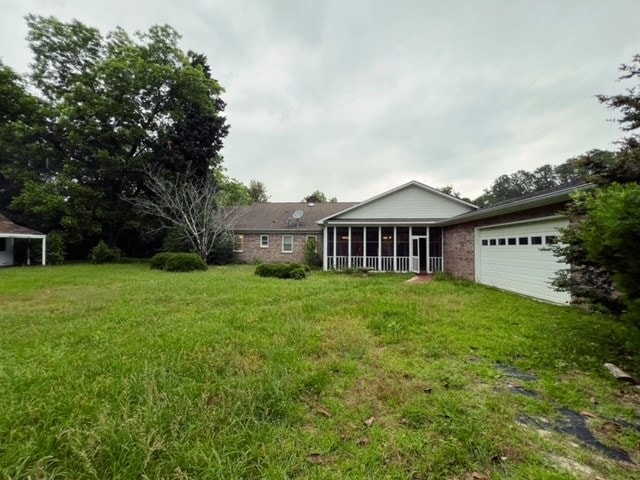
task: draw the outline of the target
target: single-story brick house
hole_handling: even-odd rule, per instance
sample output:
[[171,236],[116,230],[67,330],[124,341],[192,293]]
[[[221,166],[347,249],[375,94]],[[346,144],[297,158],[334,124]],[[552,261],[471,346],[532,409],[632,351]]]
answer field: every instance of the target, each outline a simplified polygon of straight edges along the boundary
[[46,235],[42,233],[23,226],[17,225],[0,213],[0,267],[7,266],[12,266],[14,263],[14,247],[16,239],[40,239],[42,243],[42,265],[46,265]]
[[307,204],[303,203],[262,203],[247,207],[236,224],[236,250],[241,261],[302,261],[305,240],[311,236],[317,238],[325,269],[363,268],[379,271],[430,273],[442,271],[464,278],[556,303],[569,303],[569,294],[554,291],[549,284],[556,271],[565,267],[544,247],[556,241],[559,229],[567,225],[569,220],[561,214],[572,192],[591,187],[584,184],[565,185],[480,209],[476,206],[416,181],[412,181],[360,203]]

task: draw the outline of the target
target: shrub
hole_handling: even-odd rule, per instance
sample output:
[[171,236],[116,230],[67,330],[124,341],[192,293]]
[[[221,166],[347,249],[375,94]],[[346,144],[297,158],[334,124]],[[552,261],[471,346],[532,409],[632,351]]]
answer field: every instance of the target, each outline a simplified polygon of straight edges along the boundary
[[150,268],[153,269],[164,270],[166,266],[168,260],[177,254],[173,252],[162,252],[153,256],[150,261]]
[[174,253],[166,262],[164,270],[174,272],[202,271],[206,271],[208,267],[206,263],[199,255],[192,253]]
[[312,267],[318,267],[322,265],[322,259],[317,251],[318,249],[318,242],[315,238],[311,237],[306,240],[304,251],[304,262],[307,266]]
[[97,264],[113,263],[118,261],[121,257],[121,251],[117,248],[113,247],[109,247],[103,240],[100,240],[97,245],[93,247],[90,253],[90,259],[92,263]]
[[59,232],[53,231],[47,235],[47,245],[46,258],[47,264],[52,265],[60,265],[64,263],[66,252],[63,235]]
[[306,278],[306,273],[305,269],[301,268],[298,268],[291,270],[288,277],[296,280],[301,280]]
[[270,277],[286,279],[289,278],[298,279],[302,279],[306,278],[306,271],[302,266],[296,263],[289,263],[285,264],[261,264],[256,267],[255,274],[262,277]]

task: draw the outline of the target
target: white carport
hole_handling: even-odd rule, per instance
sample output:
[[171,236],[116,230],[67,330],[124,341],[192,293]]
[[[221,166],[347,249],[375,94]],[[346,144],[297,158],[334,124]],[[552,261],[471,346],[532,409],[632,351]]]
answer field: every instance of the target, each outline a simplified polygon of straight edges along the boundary
[[[15,239],[39,239],[42,243],[42,265],[46,265],[46,235],[35,230],[15,224],[2,214],[0,214],[0,267],[5,266],[10,266],[14,264],[14,251]],[[30,264],[29,256],[27,256],[27,263]]]

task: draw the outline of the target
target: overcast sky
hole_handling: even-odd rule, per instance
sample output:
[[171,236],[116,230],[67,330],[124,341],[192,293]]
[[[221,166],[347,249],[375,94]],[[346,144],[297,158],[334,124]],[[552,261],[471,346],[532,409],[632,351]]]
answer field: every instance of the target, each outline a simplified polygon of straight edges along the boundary
[[26,43],[25,14],[53,15],[65,21],[75,18],[102,31],[103,35],[118,25],[131,32],[167,22],[183,35],[182,47],[207,54],[214,75],[225,89],[226,113],[231,128],[223,153],[228,174],[246,183],[255,178],[264,182],[272,201],[296,201],[317,189],[342,201],[360,201],[413,179],[437,188],[450,184],[464,195],[475,199],[499,175],[522,169],[531,170],[546,163],[557,164],[593,148],[611,149],[622,134],[617,124],[606,121],[615,115],[596,102],[595,94],[621,92],[625,85],[617,82],[618,66],[640,51],[640,0],[531,0],[527,1],[345,0],[331,1],[275,0],[263,1],[217,0],[0,0],[0,59],[19,72],[26,72],[32,57]]

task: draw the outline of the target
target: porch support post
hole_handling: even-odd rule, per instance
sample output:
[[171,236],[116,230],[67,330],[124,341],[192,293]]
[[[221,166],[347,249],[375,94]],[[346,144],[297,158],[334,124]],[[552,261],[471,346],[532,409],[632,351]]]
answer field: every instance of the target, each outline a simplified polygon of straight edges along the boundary
[[352,247],[351,243],[352,241],[351,230],[352,226],[349,226],[348,229],[348,268],[352,268]]
[[382,271],[383,270],[382,261],[382,227],[379,226],[378,229],[378,270]]
[[326,271],[328,266],[328,226],[325,224],[323,227],[323,270]]
[[46,264],[46,236],[43,236],[42,239],[42,265],[45,266]]
[[393,268],[394,272],[398,272],[397,259],[397,228],[398,227],[394,226],[393,241],[393,256],[394,254]]
[[336,261],[337,241],[337,228],[334,224],[333,229],[333,269],[336,270]]
[[367,244],[366,240],[367,236],[366,237],[367,230],[366,232],[367,227],[365,225],[363,228],[363,267],[366,268],[368,267],[367,260]]

